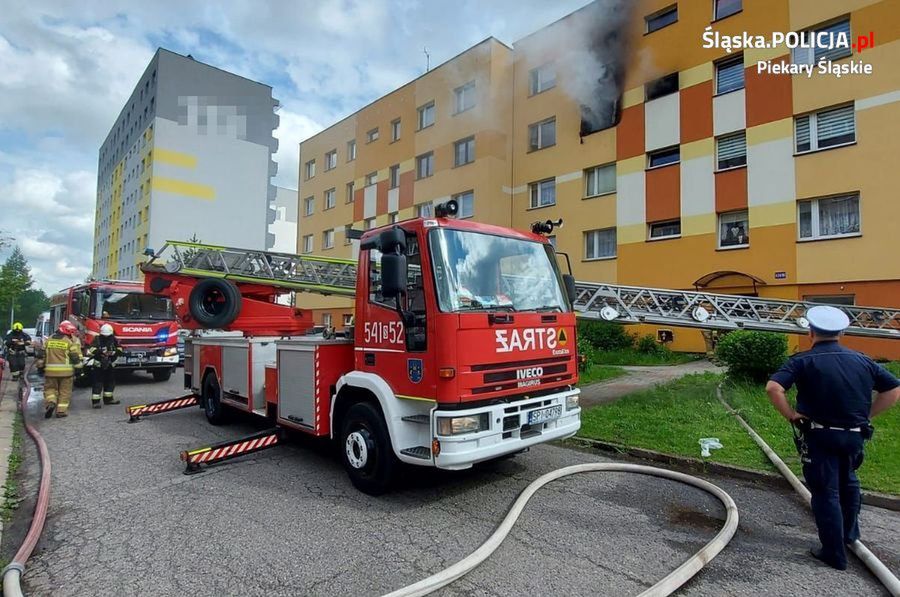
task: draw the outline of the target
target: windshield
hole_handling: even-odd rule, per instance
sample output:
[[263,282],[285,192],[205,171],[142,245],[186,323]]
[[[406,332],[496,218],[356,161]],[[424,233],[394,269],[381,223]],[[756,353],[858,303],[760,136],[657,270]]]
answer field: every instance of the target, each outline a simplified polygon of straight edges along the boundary
[[439,306],[442,311],[451,312],[482,310],[537,311],[567,311],[567,306],[560,284],[560,279],[551,247],[542,243],[473,232],[445,229],[433,229],[429,237],[434,266]]
[[135,321],[140,320],[174,320],[170,301],[168,298],[136,292],[121,292],[106,290],[96,291],[96,316],[102,319]]

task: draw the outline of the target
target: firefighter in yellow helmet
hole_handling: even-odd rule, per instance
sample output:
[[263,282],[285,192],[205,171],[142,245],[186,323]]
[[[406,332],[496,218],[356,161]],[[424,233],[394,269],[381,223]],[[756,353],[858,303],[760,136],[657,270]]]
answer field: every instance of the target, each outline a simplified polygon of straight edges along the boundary
[[47,339],[44,345],[45,351],[45,382],[44,386],[45,408],[45,418],[50,418],[56,410],[56,417],[66,417],[72,393],[74,375],[82,366],[82,358],[80,342],[74,337],[77,332],[76,326],[68,321],[62,321],[59,326],[58,331]]
[[85,365],[90,365],[93,385],[92,396],[92,407],[101,408],[101,391],[104,404],[116,404],[120,402],[114,398],[115,376],[115,362],[123,353],[114,334],[113,327],[109,324],[103,324],[100,329],[100,333],[93,340],[87,351],[88,360]]
[[26,347],[31,345],[31,338],[28,334],[24,332],[21,322],[14,322],[12,329],[5,338],[5,344],[13,380],[17,380],[25,368],[26,356]]

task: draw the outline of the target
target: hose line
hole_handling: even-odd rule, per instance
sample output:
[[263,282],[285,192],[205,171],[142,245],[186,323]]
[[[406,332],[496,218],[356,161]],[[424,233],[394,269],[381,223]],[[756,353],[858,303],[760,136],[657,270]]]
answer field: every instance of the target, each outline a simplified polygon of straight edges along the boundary
[[384,597],[410,597],[427,595],[455,581],[481,564],[497,549],[507,536],[532,497],[541,487],[555,480],[571,475],[594,472],[614,472],[635,473],[678,481],[701,489],[717,497],[726,509],[725,524],[713,539],[676,569],[640,595],[642,597],[663,597],[671,594],[700,570],[724,548],[736,532],[739,520],[737,508],[732,498],[720,488],[704,480],[683,473],[649,466],[619,463],[588,463],[561,468],[541,476],[523,490],[493,534],[475,551],[455,564],[433,575],[413,584],[390,593]]

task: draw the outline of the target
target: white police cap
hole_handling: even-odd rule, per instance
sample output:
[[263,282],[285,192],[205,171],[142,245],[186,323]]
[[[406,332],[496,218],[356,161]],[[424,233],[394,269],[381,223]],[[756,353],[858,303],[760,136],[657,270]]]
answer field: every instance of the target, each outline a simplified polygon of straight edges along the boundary
[[823,305],[813,307],[806,312],[806,317],[811,328],[827,333],[835,334],[840,332],[847,328],[850,324],[849,318],[844,312],[837,308],[831,306]]

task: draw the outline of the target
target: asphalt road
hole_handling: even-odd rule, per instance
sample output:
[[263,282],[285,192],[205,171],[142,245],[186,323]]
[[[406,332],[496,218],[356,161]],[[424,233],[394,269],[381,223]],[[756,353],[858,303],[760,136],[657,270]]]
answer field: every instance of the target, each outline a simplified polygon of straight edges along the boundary
[[[138,375],[119,383],[123,405],[91,411],[86,390],[77,391],[69,418],[37,421],[51,453],[53,486],[49,520],[41,541],[25,572],[25,588],[28,595],[117,595],[379,595],[425,577],[469,554],[490,534],[518,492],[539,475],[564,465],[606,459],[560,446],[542,446],[514,458],[459,473],[411,470],[397,493],[375,499],[356,492],[326,447],[310,440],[289,444],[184,477],[178,451],[255,431],[248,420],[217,428],[207,424],[199,408],[164,414],[128,425],[123,406],[180,394],[181,373],[160,385]],[[698,490],[667,481],[620,473],[585,475],[555,482],[537,495],[505,543],[486,564],[439,593],[446,596],[573,595],[635,595],[666,574],[712,537],[724,518],[724,509],[712,498]],[[742,516],[739,531],[729,546],[679,593],[685,595],[882,595],[880,585],[855,560],[844,574],[823,567],[805,553],[816,537],[810,514],[792,492],[725,478],[710,477],[734,497]],[[900,514],[867,507],[862,518],[864,541],[897,573],[900,569]],[[29,502],[4,534],[3,554],[11,554],[22,535]],[[34,451],[27,452],[23,488],[32,492],[37,475]]]

